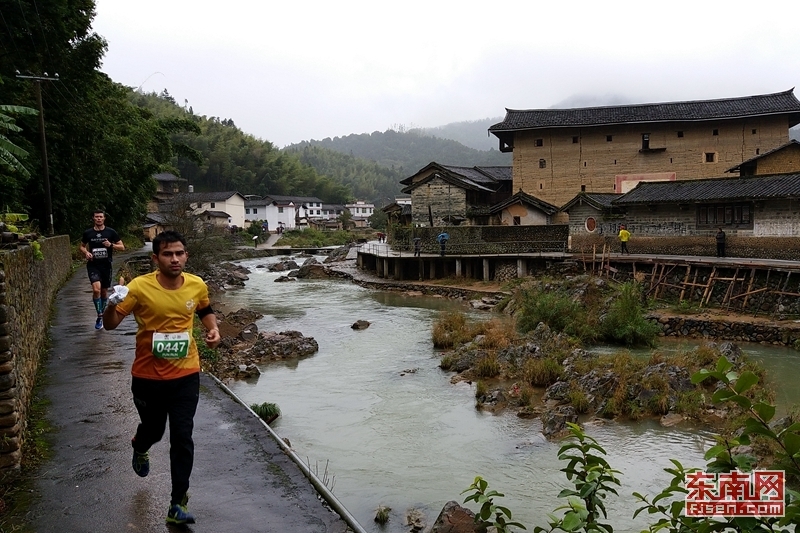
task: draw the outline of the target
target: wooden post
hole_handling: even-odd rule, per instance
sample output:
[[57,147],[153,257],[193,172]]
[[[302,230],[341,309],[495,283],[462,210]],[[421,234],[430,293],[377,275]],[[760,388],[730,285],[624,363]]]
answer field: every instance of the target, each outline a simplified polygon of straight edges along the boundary
[[700,305],[701,307],[709,302],[711,297],[712,289],[716,274],[716,266],[714,266],[710,275],[702,297],[701,298]]
[[686,292],[686,285],[688,281],[690,275],[691,269],[691,265],[687,265],[686,272],[683,282],[683,287],[680,294],[679,298],[679,302],[683,301],[685,292]]

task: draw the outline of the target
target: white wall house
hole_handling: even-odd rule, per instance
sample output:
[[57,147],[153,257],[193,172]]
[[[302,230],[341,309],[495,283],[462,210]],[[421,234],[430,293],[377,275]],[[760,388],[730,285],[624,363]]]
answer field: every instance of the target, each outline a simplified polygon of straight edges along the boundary
[[274,231],[280,226],[287,230],[299,227],[306,227],[309,218],[322,216],[322,200],[313,197],[269,195],[261,199],[251,195],[245,204],[245,216],[248,222],[257,220],[266,221],[270,231]]
[[345,208],[349,210],[353,218],[367,218],[371,216],[374,212],[375,208],[374,204],[361,201],[355,201],[357,202],[345,204]]
[[239,193],[235,191],[227,191],[227,192],[191,193],[186,193],[186,199],[194,215],[207,218],[210,223],[220,224],[221,213],[227,214],[227,223],[235,225],[239,227],[244,227],[245,223],[245,198]]

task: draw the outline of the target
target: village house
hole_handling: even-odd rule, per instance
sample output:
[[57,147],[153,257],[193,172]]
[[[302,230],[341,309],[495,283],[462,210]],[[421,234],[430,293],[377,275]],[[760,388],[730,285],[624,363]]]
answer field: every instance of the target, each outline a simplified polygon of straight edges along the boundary
[[245,205],[245,216],[248,223],[256,221],[266,222],[270,231],[276,231],[279,227],[288,230],[308,226],[308,221],[313,217],[322,218],[323,204],[321,199],[315,197],[272,195],[262,197],[255,195],[248,195]]
[[150,200],[147,205],[147,213],[158,213],[160,204],[172,202],[176,195],[186,192],[184,184],[187,183],[187,179],[180,178],[170,173],[159,173],[152,176],[156,182],[156,190],[155,194]]
[[559,209],[564,212],[569,214],[569,229],[570,235],[579,235],[588,234],[599,235],[608,234],[617,235],[619,228],[619,224],[623,222],[625,212],[623,208],[614,206],[613,201],[623,195],[614,193],[593,193],[581,192]]
[[726,170],[726,172],[734,173],[738,172],[740,176],[750,176],[789,173],[800,171],[800,143],[796,140],[791,140],[790,142],[772,150],[760,154],[737,165]]
[[242,228],[245,224],[245,197],[236,191],[226,191],[224,192],[209,192],[201,193],[192,192],[176,197],[176,200],[187,203],[193,214],[199,217],[204,224],[219,228],[225,228],[232,225]]
[[345,209],[347,209],[351,215],[350,223],[354,226],[352,227],[361,228],[369,227],[369,218],[374,212],[374,204],[363,201],[358,201],[358,200],[352,203],[345,204]]
[[400,181],[406,187],[401,191],[411,195],[411,217],[413,225],[422,226],[434,226],[468,224],[473,225],[488,225],[491,217],[491,207],[512,195],[512,182],[511,167],[464,167],[445,165],[432,162],[413,175]]
[[520,190],[552,204],[563,205],[580,193],[626,193],[641,181],[663,181],[716,178],[737,165],[788,143],[790,127],[800,123],[800,103],[791,90],[777,93],[736,98],[568,109],[507,110],[503,121],[490,127],[489,131],[499,138],[500,151],[513,153],[513,190]]
[[491,225],[515,226],[528,225],[547,225],[552,223],[553,216],[560,212],[559,208],[526,193],[519,191],[507,199],[491,207],[488,211],[493,218]]

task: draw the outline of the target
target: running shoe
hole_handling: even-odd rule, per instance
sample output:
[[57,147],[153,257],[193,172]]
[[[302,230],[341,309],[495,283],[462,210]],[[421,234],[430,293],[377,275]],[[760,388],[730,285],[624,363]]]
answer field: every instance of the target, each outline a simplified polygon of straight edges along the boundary
[[102,316],[98,316],[96,320],[95,327],[96,330],[99,330],[103,328],[103,320]]
[[185,524],[195,524],[195,517],[187,511],[188,493],[183,499],[181,504],[171,504],[167,515],[166,522],[168,524],[184,525]]
[[141,477],[146,477],[149,473],[150,468],[149,457],[149,453],[147,452],[142,453],[138,452],[134,449],[133,453],[132,462],[132,466],[135,473]]

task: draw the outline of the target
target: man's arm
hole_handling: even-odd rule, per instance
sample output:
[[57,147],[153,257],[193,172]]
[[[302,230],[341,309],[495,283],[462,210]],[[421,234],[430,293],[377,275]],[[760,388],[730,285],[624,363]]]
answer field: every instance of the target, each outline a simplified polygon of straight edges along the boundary
[[113,330],[121,323],[125,316],[118,312],[117,313],[116,304],[108,303],[106,308],[103,314],[103,327],[107,330]]
[[221,339],[215,314],[212,312],[202,316],[201,321],[207,330],[205,338],[206,345],[210,348],[215,348],[219,343]]
[[113,250],[118,251],[123,251],[126,249],[122,240],[120,240],[112,244],[112,246]]
[[86,247],[87,243],[81,242],[79,249],[84,255],[84,256],[87,260],[91,260],[93,257]]

